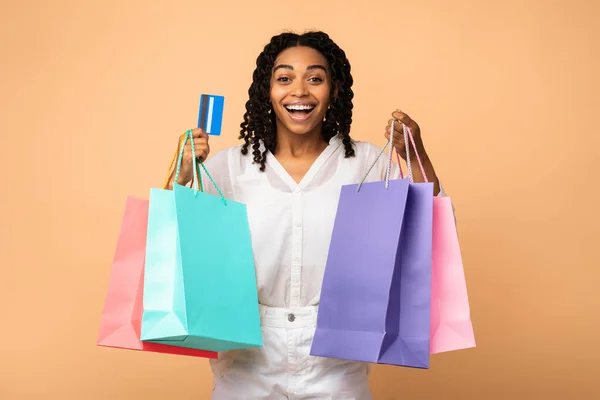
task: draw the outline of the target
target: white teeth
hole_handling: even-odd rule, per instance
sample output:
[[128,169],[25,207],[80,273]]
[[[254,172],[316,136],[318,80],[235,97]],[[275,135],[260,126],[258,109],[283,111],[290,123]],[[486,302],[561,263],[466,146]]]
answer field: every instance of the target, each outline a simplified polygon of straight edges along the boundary
[[296,110],[300,111],[307,110],[311,110],[315,107],[311,105],[288,105],[284,107],[289,110]]

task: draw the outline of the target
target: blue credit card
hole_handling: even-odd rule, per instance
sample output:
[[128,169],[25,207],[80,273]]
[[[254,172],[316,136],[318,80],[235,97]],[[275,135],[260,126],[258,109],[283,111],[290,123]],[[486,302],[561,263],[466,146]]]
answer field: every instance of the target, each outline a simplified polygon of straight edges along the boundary
[[200,97],[200,103],[198,121],[198,127],[203,129],[207,134],[216,136],[220,135],[221,131],[224,105],[224,96],[211,95],[207,94],[202,94]]

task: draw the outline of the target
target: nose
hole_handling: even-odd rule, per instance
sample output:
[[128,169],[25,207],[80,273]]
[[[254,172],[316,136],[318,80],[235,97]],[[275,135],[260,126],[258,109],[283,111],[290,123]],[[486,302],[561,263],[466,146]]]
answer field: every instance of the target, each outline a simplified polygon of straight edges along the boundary
[[294,82],[293,92],[292,90],[294,96],[299,97],[306,96],[308,93],[308,89],[306,83],[303,79],[299,79]]

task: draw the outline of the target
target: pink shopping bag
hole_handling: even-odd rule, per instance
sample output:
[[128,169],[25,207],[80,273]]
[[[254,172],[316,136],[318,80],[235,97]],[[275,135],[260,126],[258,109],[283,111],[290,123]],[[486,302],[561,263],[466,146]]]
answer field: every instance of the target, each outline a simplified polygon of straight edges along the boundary
[[450,197],[435,197],[433,205],[432,277],[432,289],[430,338],[430,354],[476,347],[474,333],[470,316],[470,310],[465,277],[452,204]]
[[216,358],[218,353],[145,342],[140,341],[141,320],[143,308],[143,293],[145,254],[149,201],[128,196],[119,235],[100,324],[97,345],[109,347],[209,358]]
[[[432,252],[430,330],[430,354],[439,353],[475,347],[474,333],[470,316],[470,308],[460,248],[452,203],[450,198],[446,196],[434,196],[433,205]],[[410,129],[403,124],[403,136],[405,143],[409,180],[413,182],[409,148],[411,144],[423,176],[427,183],[427,178]],[[400,167],[400,159],[398,155],[398,164]],[[392,121],[391,132],[394,126]],[[399,174],[402,178],[402,169]]]

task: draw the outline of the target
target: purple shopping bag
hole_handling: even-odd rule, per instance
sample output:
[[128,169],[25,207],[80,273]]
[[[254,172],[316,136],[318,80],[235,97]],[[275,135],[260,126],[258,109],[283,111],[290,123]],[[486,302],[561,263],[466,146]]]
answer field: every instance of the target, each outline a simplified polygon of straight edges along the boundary
[[[410,179],[389,180],[393,135],[389,138],[390,154],[386,181],[344,186],[341,192],[323,282],[316,330],[311,349],[311,355],[419,368],[429,368],[432,267],[433,183],[412,183],[412,174],[409,167]],[[408,136],[404,134],[408,157]]]
[[421,368],[429,368],[430,311],[431,285],[433,184],[429,183],[410,184],[408,179],[389,180],[389,188],[384,181],[363,184],[357,192],[358,185],[347,185],[342,188],[323,281],[317,324],[310,355]]

